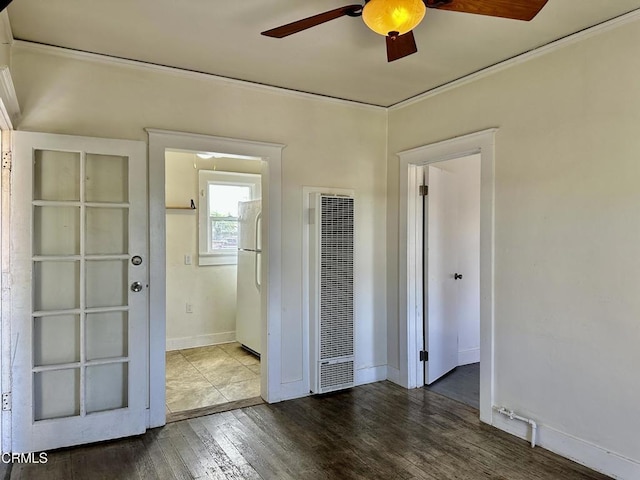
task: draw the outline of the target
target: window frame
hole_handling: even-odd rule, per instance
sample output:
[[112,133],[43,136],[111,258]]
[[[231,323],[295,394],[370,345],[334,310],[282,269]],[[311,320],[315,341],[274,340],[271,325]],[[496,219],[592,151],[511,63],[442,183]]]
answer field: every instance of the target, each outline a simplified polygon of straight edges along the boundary
[[209,192],[210,185],[222,185],[250,187],[251,196],[250,200],[256,200],[261,198],[261,174],[224,172],[211,170],[198,170],[199,193],[198,244],[198,262],[200,266],[223,265],[237,265],[238,248],[221,249],[211,250],[211,218]]

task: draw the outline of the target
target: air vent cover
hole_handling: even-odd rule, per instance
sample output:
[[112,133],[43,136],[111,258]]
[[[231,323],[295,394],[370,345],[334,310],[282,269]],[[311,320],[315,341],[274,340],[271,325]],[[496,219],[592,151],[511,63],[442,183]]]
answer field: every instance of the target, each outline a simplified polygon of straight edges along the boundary
[[315,208],[312,215],[310,243],[315,244],[310,247],[311,254],[310,263],[311,286],[315,286],[314,291],[310,291],[312,324],[311,331],[315,333],[311,350],[315,353],[312,364],[316,370],[312,376],[313,391],[319,393],[353,386],[354,378],[354,199],[350,197],[315,194]]

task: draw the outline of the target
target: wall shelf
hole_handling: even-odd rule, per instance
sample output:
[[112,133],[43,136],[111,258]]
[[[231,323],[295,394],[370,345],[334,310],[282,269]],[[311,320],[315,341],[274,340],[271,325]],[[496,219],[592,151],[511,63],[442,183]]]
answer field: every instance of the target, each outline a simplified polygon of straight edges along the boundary
[[176,211],[195,211],[196,207],[195,203],[193,199],[191,199],[190,202],[190,206],[166,206],[165,209],[167,212]]

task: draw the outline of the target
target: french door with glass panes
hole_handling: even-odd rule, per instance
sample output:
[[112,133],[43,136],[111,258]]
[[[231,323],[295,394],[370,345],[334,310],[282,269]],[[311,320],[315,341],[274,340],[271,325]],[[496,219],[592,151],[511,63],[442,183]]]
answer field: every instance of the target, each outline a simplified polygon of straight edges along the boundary
[[148,291],[146,145],[139,142],[21,132],[14,132],[13,138],[12,201],[12,314],[11,321],[12,353],[12,451],[17,452],[38,451],[143,433],[146,427],[148,335],[147,329]]

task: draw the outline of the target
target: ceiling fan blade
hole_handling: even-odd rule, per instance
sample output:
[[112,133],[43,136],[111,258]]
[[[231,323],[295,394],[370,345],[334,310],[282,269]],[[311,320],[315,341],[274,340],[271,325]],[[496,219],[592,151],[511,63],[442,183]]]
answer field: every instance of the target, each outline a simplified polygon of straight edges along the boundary
[[396,37],[387,36],[386,39],[387,53],[388,63],[415,53],[417,52],[417,47],[412,30],[407,33]]
[[260,34],[267,36],[277,38],[282,38],[287,36],[338,18],[346,15],[353,16],[359,16],[362,10],[362,5],[349,5],[322,13],[263,32]]
[[0,3],[0,12],[1,12],[10,4],[12,0],[1,0]]
[[491,16],[528,21],[532,20],[545,5],[548,0],[426,0],[425,5],[430,8]]

